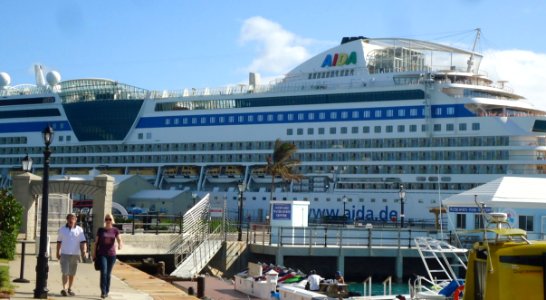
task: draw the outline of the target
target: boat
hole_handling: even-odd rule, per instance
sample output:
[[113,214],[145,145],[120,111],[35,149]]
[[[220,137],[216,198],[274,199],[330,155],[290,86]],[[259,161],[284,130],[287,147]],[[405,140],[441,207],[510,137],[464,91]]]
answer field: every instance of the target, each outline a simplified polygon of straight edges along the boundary
[[243,172],[242,167],[238,166],[214,166],[216,167],[211,167],[207,169],[206,174],[206,178],[209,182],[214,183],[240,183],[243,179]]
[[163,177],[166,182],[171,183],[184,183],[196,181],[199,179],[199,167],[193,166],[177,166],[175,167],[166,167],[163,171]]
[[[179,189],[187,187],[164,179],[165,169],[182,164],[199,166],[204,170],[227,165],[241,167],[241,176],[208,175],[190,185],[191,192],[197,196],[209,194],[213,202],[238,199],[237,183],[242,180],[246,183],[244,210],[255,220],[264,220],[269,213],[269,200],[305,200],[310,202],[309,221],[320,220],[326,215],[347,215],[351,219],[358,218],[359,211],[366,211],[366,222],[392,222],[401,218],[399,190],[402,184],[407,191],[405,220],[434,220],[429,208],[440,206],[443,199],[508,174],[544,176],[546,157],[546,111],[537,108],[503,82],[495,82],[480,70],[481,54],[475,51],[480,35],[478,31],[471,50],[417,39],[352,37],[343,38],[340,44],[315,55],[294,68],[283,77],[268,84],[260,83],[258,74],[250,74],[248,84],[218,88],[186,89],[175,91],[157,91],[133,86],[117,80],[94,78],[60,80],[60,73],[35,66],[35,84],[11,84],[11,76],[0,71],[0,183],[4,188],[12,185],[10,170],[19,168],[22,157],[27,153],[34,158],[36,169],[42,168],[43,143],[41,132],[49,123],[55,133],[52,148],[51,167],[67,171],[74,168],[89,170],[105,165],[143,176],[159,189]],[[295,170],[305,178],[300,183],[284,182],[273,185],[269,182],[251,179],[251,168],[267,162],[277,138],[294,144],[299,148],[294,157],[302,162]],[[236,217],[237,201],[227,201],[227,211]]]
[[[263,184],[271,184],[272,180],[271,175],[268,175],[266,171],[266,167],[262,166],[260,167],[256,167],[252,168],[251,174],[251,178],[253,182]],[[278,183],[283,181],[281,177],[280,176],[276,176],[273,180],[274,183]]]

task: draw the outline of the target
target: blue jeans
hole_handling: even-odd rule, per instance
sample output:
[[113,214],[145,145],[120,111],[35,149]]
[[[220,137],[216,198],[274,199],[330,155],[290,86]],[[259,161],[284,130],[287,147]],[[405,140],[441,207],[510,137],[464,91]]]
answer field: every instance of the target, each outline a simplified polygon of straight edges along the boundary
[[116,260],[116,256],[98,256],[97,259],[100,259],[101,263],[100,276],[100,282],[101,294],[106,295],[109,293],[111,277],[111,273]]

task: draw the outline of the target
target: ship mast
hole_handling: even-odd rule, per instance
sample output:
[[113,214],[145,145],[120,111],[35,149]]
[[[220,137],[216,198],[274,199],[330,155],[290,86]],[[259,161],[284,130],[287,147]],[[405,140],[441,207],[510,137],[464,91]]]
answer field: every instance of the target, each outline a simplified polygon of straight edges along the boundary
[[476,35],[472,49],[472,52],[467,64],[468,65],[467,70],[467,72],[471,72],[472,71],[472,67],[474,63],[474,54],[477,44],[479,41],[481,33],[481,29],[479,28],[476,29]]

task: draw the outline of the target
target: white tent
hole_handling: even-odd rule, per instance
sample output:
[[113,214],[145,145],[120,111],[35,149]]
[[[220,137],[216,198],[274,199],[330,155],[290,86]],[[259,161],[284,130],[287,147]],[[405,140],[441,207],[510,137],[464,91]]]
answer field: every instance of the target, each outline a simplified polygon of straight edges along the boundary
[[447,198],[443,200],[443,204],[449,207],[476,207],[475,197],[478,203],[484,203],[487,207],[500,208],[531,208],[542,209],[546,208],[546,177],[541,177],[506,176],[501,177],[475,188]]

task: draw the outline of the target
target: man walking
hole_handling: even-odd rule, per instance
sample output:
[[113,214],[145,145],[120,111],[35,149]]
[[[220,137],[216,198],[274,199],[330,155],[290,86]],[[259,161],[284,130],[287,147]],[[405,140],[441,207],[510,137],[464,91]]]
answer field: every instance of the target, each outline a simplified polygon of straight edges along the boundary
[[78,263],[81,255],[84,260],[87,256],[87,242],[82,228],[76,224],[76,215],[72,213],[69,213],[66,218],[67,224],[60,228],[58,232],[56,257],[60,260],[62,275],[63,288],[61,291],[61,296],[76,296],[72,289]]

